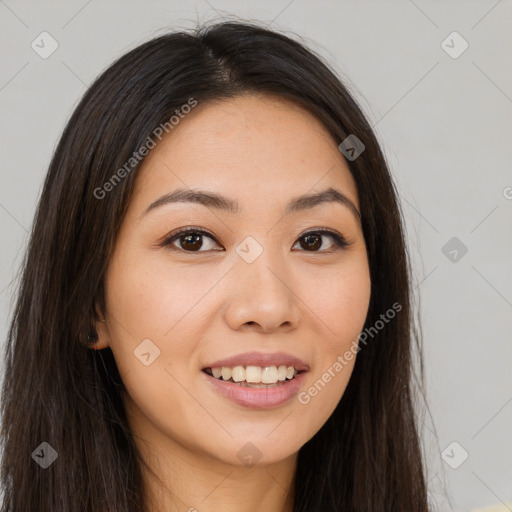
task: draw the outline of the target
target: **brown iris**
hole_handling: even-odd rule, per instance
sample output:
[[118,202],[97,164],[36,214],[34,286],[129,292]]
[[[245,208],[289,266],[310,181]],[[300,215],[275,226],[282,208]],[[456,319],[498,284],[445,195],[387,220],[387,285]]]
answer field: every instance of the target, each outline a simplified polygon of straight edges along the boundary
[[195,251],[200,249],[202,246],[202,235],[198,234],[189,234],[181,237],[181,244],[184,249]]
[[[315,250],[321,247],[322,243],[320,235],[310,234],[308,234],[301,238],[301,246],[305,249],[309,250],[311,249]],[[302,241],[303,240],[307,243],[303,243]]]

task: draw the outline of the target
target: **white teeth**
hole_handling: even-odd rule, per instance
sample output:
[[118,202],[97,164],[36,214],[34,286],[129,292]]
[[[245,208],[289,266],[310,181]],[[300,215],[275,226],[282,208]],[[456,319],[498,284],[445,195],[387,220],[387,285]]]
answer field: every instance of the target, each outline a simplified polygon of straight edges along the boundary
[[292,366],[279,365],[279,367],[273,366],[262,367],[250,365],[246,367],[240,366],[236,366],[232,368],[228,367],[220,367],[210,368],[213,377],[226,381],[230,380],[236,383],[240,383],[243,385],[249,384],[262,385],[250,387],[266,387],[263,385],[272,385],[287,380],[291,380],[297,375],[298,371]]
[[278,371],[275,365],[270,367],[265,367],[261,373],[261,377],[260,382],[266,384],[273,384],[277,382],[278,382]]
[[245,371],[246,375],[245,376],[245,380],[250,383],[255,383],[266,382],[262,380],[262,368],[257,366],[247,366],[246,370]]
[[245,368],[242,366],[237,366],[232,369],[232,371],[231,378],[236,382],[240,382],[244,380],[245,380]]

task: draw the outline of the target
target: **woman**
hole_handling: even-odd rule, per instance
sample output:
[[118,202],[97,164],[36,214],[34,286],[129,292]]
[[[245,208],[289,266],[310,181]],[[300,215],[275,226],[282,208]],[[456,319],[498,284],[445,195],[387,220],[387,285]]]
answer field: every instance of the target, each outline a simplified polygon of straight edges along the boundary
[[374,133],[345,87],[319,58],[293,39],[253,24],[226,22],[187,33],[163,35],[130,51],[107,69],[88,90],[69,121],[53,157],[43,189],[24,266],[22,283],[7,345],[2,414],[4,511],[260,511],[424,511],[428,510],[423,462],[413,405],[412,322],[408,261],[396,191]]

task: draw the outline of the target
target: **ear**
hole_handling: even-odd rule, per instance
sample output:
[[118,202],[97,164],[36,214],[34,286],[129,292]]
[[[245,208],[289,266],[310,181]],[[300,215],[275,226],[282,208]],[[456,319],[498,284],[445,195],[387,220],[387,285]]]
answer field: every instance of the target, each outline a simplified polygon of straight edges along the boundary
[[98,305],[99,304],[95,304],[94,326],[97,334],[97,340],[93,343],[90,344],[90,347],[95,350],[100,350],[108,347],[110,343],[110,335],[107,323],[107,319],[100,309]]

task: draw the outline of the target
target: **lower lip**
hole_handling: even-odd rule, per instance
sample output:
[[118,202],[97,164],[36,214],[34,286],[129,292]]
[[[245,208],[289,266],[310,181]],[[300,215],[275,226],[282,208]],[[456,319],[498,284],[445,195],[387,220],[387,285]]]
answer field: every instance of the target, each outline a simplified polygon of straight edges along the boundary
[[202,372],[214,389],[222,395],[239,405],[250,408],[259,409],[266,409],[280,406],[292,400],[298,394],[305,372],[300,373],[291,380],[287,381],[283,384],[272,388],[257,388],[243,387],[228,381],[220,380]]

